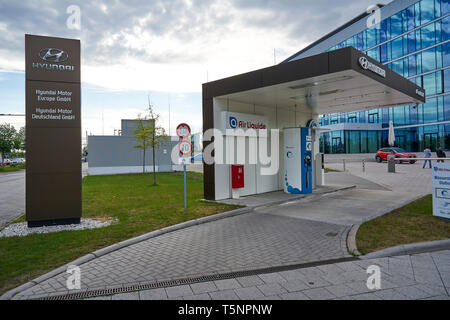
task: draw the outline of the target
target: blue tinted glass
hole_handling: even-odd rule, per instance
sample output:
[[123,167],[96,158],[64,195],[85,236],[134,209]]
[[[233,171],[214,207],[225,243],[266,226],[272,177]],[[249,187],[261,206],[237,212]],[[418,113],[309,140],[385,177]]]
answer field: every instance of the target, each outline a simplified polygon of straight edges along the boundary
[[441,36],[441,23],[442,22],[438,21],[434,23],[435,27],[435,43],[440,42]]
[[436,93],[438,94],[443,93],[442,75],[442,71],[439,71],[435,73],[436,87]]
[[403,60],[396,60],[398,61],[392,62],[392,70],[396,72],[401,75],[403,75]]
[[431,73],[423,76],[423,87],[425,90],[427,95],[432,95],[436,94],[436,86],[435,73]]
[[408,43],[408,53],[412,53],[412,52],[416,51],[416,47],[415,34],[416,33],[412,32],[407,35]]
[[364,44],[363,39],[363,35],[362,33],[358,33],[357,36],[357,49],[361,51],[362,49],[363,51]]
[[[450,120],[450,95],[445,95],[444,98],[444,117],[445,121],[446,121]],[[449,132],[450,134],[450,131]]]
[[442,46],[439,46],[435,48],[436,50],[436,67],[438,68],[442,68]]
[[441,0],[441,15],[442,15],[446,14],[450,12],[450,0]]
[[380,38],[380,43],[385,42],[387,40],[386,27],[387,25],[386,20],[382,20],[380,24],[379,36]]
[[387,54],[387,48],[386,44],[380,46],[381,56],[381,62],[383,63],[388,61]]
[[412,55],[408,57],[408,72],[409,76],[412,76],[416,74],[416,55]]
[[407,8],[407,29],[410,30],[414,29],[415,25],[414,16],[414,5],[411,5],[411,6]]
[[450,39],[450,16],[447,17],[441,20],[442,40],[443,41]]
[[435,28],[434,24],[431,24],[427,26],[422,28],[421,27],[421,32],[422,48],[425,48],[434,44],[435,44],[436,39],[435,34]]
[[411,107],[410,110],[410,124],[417,124],[418,122],[418,115],[417,110],[418,112],[417,108],[415,108]]
[[421,3],[421,23],[423,24],[430,21],[434,19],[434,0],[422,0]]
[[422,78],[423,77],[419,76],[415,78],[416,84],[417,85],[421,87],[423,87],[422,84]]
[[395,59],[400,57],[403,56],[403,42],[401,37],[392,41],[392,59]]
[[418,109],[417,114],[418,112],[417,120],[418,118],[417,123],[423,123],[423,104],[420,104],[417,109]]
[[376,31],[377,31],[375,27],[373,27],[371,28],[366,30],[367,32],[367,48],[370,48],[376,45]]
[[394,37],[400,35],[402,32],[402,13],[400,12],[390,17],[391,25],[391,37]]
[[441,16],[441,6],[440,2],[442,1],[439,0],[435,0],[435,16],[436,18],[440,16]]
[[450,68],[444,70],[444,91],[446,92],[450,92]]
[[444,119],[443,102],[443,97],[441,96],[439,97],[437,97],[438,109],[438,121],[443,121]]
[[443,65],[445,67],[450,65],[450,43],[446,43],[441,46],[442,47]]
[[415,14],[415,26],[417,27],[421,25],[420,16],[420,2],[418,2],[414,4]]
[[436,69],[436,65],[435,48],[432,48],[423,52],[422,53],[422,72],[425,72],[430,71]]
[[421,39],[420,32],[421,34],[420,30],[416,30],[415,32],[416,44],[416,50],[420,50],[422,48],[421,43]]
[[427,99],[427,101],[424,105],[423,112],[424,123],[436,122],[437,120],[437,102],[436,98],[430,98],[432,99]]
[[406,32],[407,30],[407,11],[406,9],[401,12],[402,16],[402,33]]
[[415,56],[417,57],[416,62],[416,66],[417,74],[423,73],[422,72],[422,53],[419,53]]

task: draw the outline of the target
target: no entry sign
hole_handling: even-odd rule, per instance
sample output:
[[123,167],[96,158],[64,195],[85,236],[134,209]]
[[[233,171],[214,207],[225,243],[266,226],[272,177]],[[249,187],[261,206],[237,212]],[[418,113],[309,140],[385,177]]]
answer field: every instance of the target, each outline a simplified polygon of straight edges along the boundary
[[183,139],[189,136],[191,132],[190,126],[189,125],[185,123],[182,123],[177,126],[176,131],[177,135],[182,139]]

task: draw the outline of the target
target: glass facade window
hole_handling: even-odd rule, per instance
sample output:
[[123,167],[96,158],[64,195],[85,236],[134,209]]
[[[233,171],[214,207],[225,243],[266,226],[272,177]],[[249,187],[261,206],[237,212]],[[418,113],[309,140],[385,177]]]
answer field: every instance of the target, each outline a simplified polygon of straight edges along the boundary
[[396,128],[397,145],[409,151],[423,151],[424,145],[429,144],[433,145],[442,144],[446,149],[450,148],[450,0],[421,0],[381,21],[377,26],[358,33],[328,49],[328,51],[347,46],[353,46],[357,49],[362,51],[394,71],[414,82],[425,89],[427,96],[427,103],[416,106],[402,106],[371,110],[339,115],[326,115],[321,118],[321,125],[334,124],[346,122],[353,123],[381,124],[381,128],[377,130],[352,130],[323,133],[321,139],[321,150],[329,153],[334,152],[367,152],[372,153],[387,145],[387,132],[389,121],[392,120]]

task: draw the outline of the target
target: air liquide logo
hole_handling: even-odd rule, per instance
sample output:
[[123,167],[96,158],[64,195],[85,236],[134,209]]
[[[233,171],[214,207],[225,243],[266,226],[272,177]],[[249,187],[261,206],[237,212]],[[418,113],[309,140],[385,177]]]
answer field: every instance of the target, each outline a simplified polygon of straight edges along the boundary
[[32,65],[33,69],[42,69],[50,71],[74,71],[75,67],[72,65],[67,65],[59,64],[68,60],[69,56],[67,52],[63,50],[55,48],[42,48],[38,53],[38,57],[42,60],[46,62],[46,63],[37,62],[33,62]]
[[234,117],[230,116],[229,119],[229,124],[231,128],[235,129],[237,126],[237,119]]
[[366,70],[369,70],[383,77],[386,77],[386,70],[383,69],[377,66],[373,63],[369,61],[366,57],[360,57],[359,59],[359,63],[362,68]]

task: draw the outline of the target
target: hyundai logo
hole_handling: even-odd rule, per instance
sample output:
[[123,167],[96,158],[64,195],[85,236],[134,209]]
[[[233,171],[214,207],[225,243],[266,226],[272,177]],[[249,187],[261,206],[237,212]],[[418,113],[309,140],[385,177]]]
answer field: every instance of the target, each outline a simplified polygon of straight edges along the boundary
[[366,70],[369,70],[383,77],[386,77],[386,70],[383,69],[379,67],[373,63],[369,61],[366,57],[362,56],[357,60],[362,68]]
[[39,52],[38,56],[43,60],[49,62],[58,63],[63,62],[67,60],[69,56],[68,56],[67,52],[64,51],[56,48],[44,48],[39,51]]
[[229,117],[229,123],[230,127],[234,129],[235,128],[237,127],[237,119],[234,117]]
[[363,69],[367,69],[368,67],[369,60],[368,62],[367,58],[363,57],[360,57],[359,60],[359,62],[361,66]]

